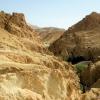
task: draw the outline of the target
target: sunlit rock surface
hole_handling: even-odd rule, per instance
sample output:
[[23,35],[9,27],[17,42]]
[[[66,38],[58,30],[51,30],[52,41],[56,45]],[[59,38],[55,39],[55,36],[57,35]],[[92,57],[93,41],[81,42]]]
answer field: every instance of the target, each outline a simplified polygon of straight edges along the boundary
[[[87,97],[88,93],[88,91],[86,94],[82,95],[80,90],[79,79],[77,75],[76,74],[75,67],[52,55],[51,54],[44,46],[35,32],[32,28],[28,26],[26,22],[23,14],[13,13],[12,15],[4,12],[0,12],[0,100],[81,100],[81,97],[83,100],[88,100]],[[82,98],[86,98],[86,99],[84,99]]]
[[50,55],[48,50],[44,48],[43,44],[35,33],[33,29],[32,29],[26,24],[25,19],[23,14],[13,13],[12,15],[1,12],[0,15],[0,65],[0,100],[71,100],[69,99],[75,100],[75,98],[79,99],[80,89],[79,84],[79,80],[74,70],[74,67],[65,62],[60,59],[57,58],[52,55]]

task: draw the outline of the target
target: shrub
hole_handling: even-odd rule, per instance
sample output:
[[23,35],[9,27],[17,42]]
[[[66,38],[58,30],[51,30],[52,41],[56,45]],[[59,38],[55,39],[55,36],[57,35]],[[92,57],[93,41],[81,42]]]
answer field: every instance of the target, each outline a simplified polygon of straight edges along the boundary
[[88,65],[83,63],[80,63],[76,64],[77,73],[81,73],[87,66],[88,68]]

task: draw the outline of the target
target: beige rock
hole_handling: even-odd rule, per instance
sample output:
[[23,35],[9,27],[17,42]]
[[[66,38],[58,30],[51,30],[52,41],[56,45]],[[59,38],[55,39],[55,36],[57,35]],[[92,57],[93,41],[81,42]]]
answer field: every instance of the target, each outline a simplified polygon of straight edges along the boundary
[[86,93],[82,95],[81,100],[100,100],[100,88],[93,88],[88,92],[86,92]]
[[[40,42],[39,38],[35,35],[34,34],[34,30],[30,29],[30,27],[26,25],[26,23],[23,17],[23,14],[18,14],[14,13],[13,15],[6,14],[3,12],[0,13],[0,28],[0,77],[0,100],[81,100],[79,99],[84,97],[80,94],[79,80],[78,76],[77,76],[73,66],[56,57],[52,55],[50,55],[48,50],[44,48],[43,44]],[[22,21],[21,24],[17,22]],[[11,19],[8,18],[10,15]],[[23,27],[18,27],[21,25]],[[7,19],[7,23],[5,22]],[[16,18],[11,18],[13,17],[15,17]]]
[[[23,17],[23,14],[17,14],[15,13],[12,15],[7,14],[7,16],[9,15],[11,19],[8,20],[8,16],[6,20],[9,21],[5,25],[5,21],[2,25],[6,27],[0,27],[0,100],[70,100],[70,99],[74,100],[79,98],[80,91],[79,84],[79,80],[72,66],[58,58],[54,56],[49,54],[47,49],[45,49],[43,45],[40,41],[38,37],[35,35],[34,30],[31,30],[29,26],[28,27]],[[5,16],[4,18],[6,18],[6,14],[5,13],[1,12],[4,13],[0,15]],[[18,22],[20,21],[21,23]]]

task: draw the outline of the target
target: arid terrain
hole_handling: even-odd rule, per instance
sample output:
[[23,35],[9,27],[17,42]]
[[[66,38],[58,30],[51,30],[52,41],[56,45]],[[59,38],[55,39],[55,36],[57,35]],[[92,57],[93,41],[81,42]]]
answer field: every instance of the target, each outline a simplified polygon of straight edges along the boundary
[[62,29],[53,27],[47,27],[43,28],[36,28],[35,30],[38,34],[40,37],[40,38],[46,47],[48,47],[54,42],[62,36],[65,30],[66,29]]
[[100,14],[95,12],[94,12],[89,15],[88,15],[83,19],[81,21],[74,25],[64,32],[64,34],[50,46],[50,50],[54,52],[55,55],[59,56],[59,55],[63,57],[64,58],[65,56],[67,60],[68,58],[73,56],[74,57],[78,57],[80,56],[87,60],[90,60],[98,58],[100,55]]
[[[2,11],[0,13],[0,100],[99,100],[100,98],[100,42],[100,14],[96,13],[91,13],[93,14],[89,15],[81,21],[64,32],[64,30],[54,28],[56,29],[49,28],[38,30],[33,28],[26,22],[24,14],[20,13],[14,13],[10,14]],[[74,60],[79,59],[76,57],[80,57],[85,59],[80,62],[76,62],[78,63],[73,64],[72,58],[74,58]],[[86,63],[86,67],[84,69],[80,70],[79,63],[81,63],[80,65],[84,63]],[[44,45],[45,42],[50,45],[48,48]],[[78,66],[79,69],[75,68]],[[44,32],[41,31],[44,30]]]

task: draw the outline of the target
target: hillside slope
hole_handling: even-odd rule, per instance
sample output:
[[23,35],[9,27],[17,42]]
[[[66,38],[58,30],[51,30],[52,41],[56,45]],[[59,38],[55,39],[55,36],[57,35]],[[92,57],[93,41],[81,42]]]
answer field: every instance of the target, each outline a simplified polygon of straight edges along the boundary
[[[26,22],[23,14],[17,13],[9,14],[2,12],[0,12],[0,100],[76,100],[74,99],[80,100],[81,98],[84,100],[88,100],[87,94],[88,95],[89,93],[89,100],[93,99],[98,97],[99,90],[98,89],[94,90],[97,92],[93,92],[92,90],[88,93],[81,95],[80,87],[79,83],[79,79],[73,66],[54,56],[49,54],[49,50],[45,49],[42,43],[34,31],[34,30],[29,27]],[[92,92],[92,95],[91,97],[91,93],[91,91]]]
[[68,59],[70,57],[80,57],[80,56],[87,60],[93,60],[98,58],[99,55],[100,57],[100,14],[95,12],[92,13],[84,18],[84,19],[79,22],[71,27],[66,31],[65,31],[64,35],[63,35],[56,41],[52,44],[51,45],[49,49],[50,49],[50,51],[54,52],[55,55],[61,56],[65,59]]
[[[100,80],[100,14],[95,12],[94,12],[84,18],[79,22],[71,27],[66,31],[65,32],[62,36],[49,47],[49,50],[53,52],[54,54],[54,55],[58,56],[62,58],[66,61],[68,61],[74,64],[75,64],[76,67],[79,73],[78,72],[79,79],[80,77],[80,82],[83,86],[84,87],[84,91],[89,89],[93,87],[91,86],[97,87],[98,90],[100,87],[100,83],[99,85],[98,80]],[[92,63],[87,63],[88,61]],[[84,67],[87,66],[87,68]]]
[[79,86],[79,80],[74,70],[72,65],[70,65],[48,53],[47,49],[45,49],[42,43],[39,39],[37,35],[35,34],[34,30],[29,27],[26,22],[23,14],[15,13],[11,14],[3,13],[5,12],[0,12],[0,100],[63,100],[70,99],[79,98],[80,91]]
[[41,40],[42,40],[46,47],[46,44],[48,46],[54,42],[63,35],[63,34],[65,30],[63,29],[52,27],[46,27],[44,28],[39,28],[35,29],[38,34],[39,35]]

